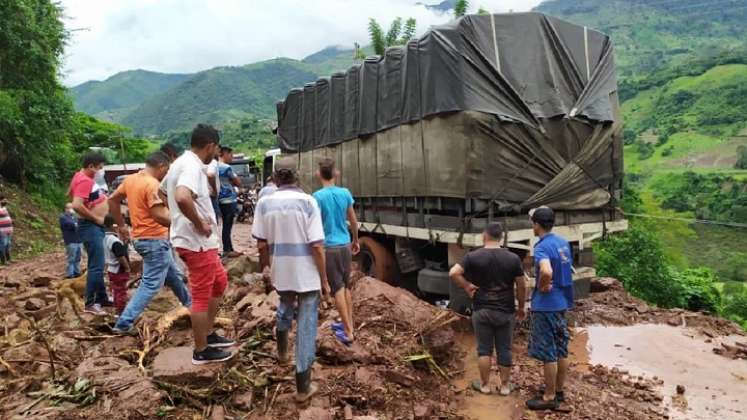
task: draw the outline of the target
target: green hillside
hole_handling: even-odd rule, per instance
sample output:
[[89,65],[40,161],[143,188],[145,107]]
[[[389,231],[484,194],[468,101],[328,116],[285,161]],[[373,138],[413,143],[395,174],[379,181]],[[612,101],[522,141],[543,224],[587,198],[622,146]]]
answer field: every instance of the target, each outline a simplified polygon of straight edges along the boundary
[[119,73],[103,81],[89,81],[75,87],[70,90],[75,102],[77,110],[91,114],[96,114],[107,119],[116,120],[124,113],[151,98],[169,89],[185,80],[189,76],[184,74],[167,74],[141,70],[132,70]]
[[742,0],[570,0],[549,0],[538,6],[536,10],[600,30],[610,35],[615,45],[619,75],[623,78],[637,77],[665,66],[675,65],[696,56],[708,55],[721,50],[726,50],[742,45],[747,37],[747,4]]
[[198,121],[219,125],[251,115],[269,118],[274,117],[275,103],[286,95],[287,90],[317,78],[312,66],[297,61],[286,59],[277,59],[240,67],[221,67],[198,73],[194,75],[179,85],[145,102],[123,118],[121,122],[139,133],[156,135],[176,130],[188,129]]

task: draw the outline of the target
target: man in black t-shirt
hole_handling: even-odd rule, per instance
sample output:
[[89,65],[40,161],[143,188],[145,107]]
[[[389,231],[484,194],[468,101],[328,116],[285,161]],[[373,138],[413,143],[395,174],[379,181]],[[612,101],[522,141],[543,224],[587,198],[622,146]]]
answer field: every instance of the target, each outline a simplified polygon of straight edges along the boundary
[[[481,380],[473,382],[472,386],[475,390],[487,394],[492,391],[489,384],[491,363],[491,356],[496,349],[501,381],[498,387],[501,395],[507,395],[511,392],[510,375],[512,361],[511,350],[514,322],[514,318],[520,321],[526,318],[526,279],[519,256],[500,246],[504,232],[501,223],[490,223],[483,232],[484,248],[475,250],[465,255],[461,263],[455,264],[450,271],[450,276],[457,286],[462,287],[473,300],[473,309],[472,320],[477,342],[478,362]],[[519,298],[517,311],[514,297]],[[516,295],[513,291],[516,284]]]

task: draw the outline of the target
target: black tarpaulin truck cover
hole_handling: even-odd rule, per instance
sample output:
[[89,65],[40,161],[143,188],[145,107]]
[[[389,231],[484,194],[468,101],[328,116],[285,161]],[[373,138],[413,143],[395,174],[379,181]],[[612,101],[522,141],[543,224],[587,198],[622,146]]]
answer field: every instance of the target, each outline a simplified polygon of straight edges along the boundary
[[342,183],[359,197],[432,197],[479,198],[526,208],[542,205],[569,210],[594,209],[608,205],[620,186],[622,175],[622,123],[619,110],[613,50],[609,37],[599,32],[538,13],[471,15],[429,30],[424,36],[401,47],[389,48],[383,57],[370,57],[350,69],[290,91],[286,99],[278,104],[278,143],[285,154],[296,154],[305,185],[311,185],[315,161],[323,157],[335,157],[342,172]]

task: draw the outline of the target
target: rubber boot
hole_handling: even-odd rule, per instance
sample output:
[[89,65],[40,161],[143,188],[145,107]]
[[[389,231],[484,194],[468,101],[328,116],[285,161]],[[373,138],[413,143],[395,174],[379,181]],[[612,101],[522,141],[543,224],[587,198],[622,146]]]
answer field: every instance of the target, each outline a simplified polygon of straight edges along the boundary
[[278,358],[278,362],[280,366],[288,366],[288,346],[289,330],[283,331],[276,330],[277,342]]
[[296,379],[297,393],[295,398],[297,403],[302,404],[307,402],[317,393],[318,389],[317,385],[311,381],[312,370],[310,369],[300,373],[296,372]]

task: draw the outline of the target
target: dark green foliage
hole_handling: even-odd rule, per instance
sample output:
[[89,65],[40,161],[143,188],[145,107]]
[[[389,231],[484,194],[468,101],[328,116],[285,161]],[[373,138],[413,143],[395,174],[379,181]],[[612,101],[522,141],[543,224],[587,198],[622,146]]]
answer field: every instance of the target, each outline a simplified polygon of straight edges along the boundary
[[417,24],[416,19],[412,18],[408,18],[403,27],[401,17],[396,17],[391,24],[388,32],[384,34],[382,27],[373,17],[369,19],[368,31],[372,47],[376,55],[383,56],[387,47],[404,45],[413,38],[416,32]]
[[642,200],[638,192],[638,187],[636,184],[635,174],[626,174],[623,183],[623,192],[620,206],[625,213],[642,213]]
[[662,150],[661,155],[664,157],[671,156],[674,150],[674,146],[670,146]]
[[652,144],[645,142],[638,142],[636,148],[637,146],[637,152],[640,160],[644,160],[650,158],[654,154],[655,150],[654,146]]
[[741,324],[744,329],[747,329],[747,291],[742,290],[742,293],[738,293],[730,295],[725,299],[724,305],[722,313],[731,320]]
[[625,145],[629,145],[634,144],[637,138],[637,134],[634,130],[627,128],[626,127],[623,131],[623,137],[624,143]]
[[454,14],[456,18],[458,18],[466,15],[469,8],[469,1],[467,0],[457,0],[457,1],[454,8]]
[[386,48],[386,38],[380,25],[373,17],[369,19],[368,29],[370,40],[375,53],[380,56],[383,56]]
[[701,219],[743,223],[747,223],[747,214],[741,210],[747,207],[747,181],[719,174],[700,174],[688,171],[681,175],[671,177],[665,182],[661,182],[656,188],[656,195],[662,199],[662,207],[680,212],[693,212],[696,218]]
[[673,281],[674,275],[673,271],[666,261],[658,237],[643,223],[633,223],[628,231],[611,237],[595,245],[594,249],[597,259],[596,265],[599,275],[614,277],[622,281],[626,289],[635,296],[664,307],[672,307],[683,306],[683,289],[681,285]]
[[[231,122],[220,128],[221,144],[228,145],[234,148],[235,152],[248,153],[255,153],[258,151],[264,151],[276,146],[276,139],[272,132],[270,121],[266,120],[261,120],[251,117],[246,117],[239,120]],[[176,146],[180,152],[190,148],[190,131],[185,131],[171,132],[166,136],[166,140]]]
[[737,160],[735,164],[735,169],[746,169],[747,171],[747,147],[743,145],[742,145],[737,148]]
[[694,311],[705,311],[716,314],[719,311],[721,303],[721,295],[715,285],[718,280],[714,274],[710,269],[701,267],[702,268],[689,269],[674,274],[673,280],[682,286],[682,303],[684,308]]
[[386,46],[392,46],[398,44],[400,39],[400,34],[402,30],[402,17],[396,17],[392,22],[388,31],[386,35]]

